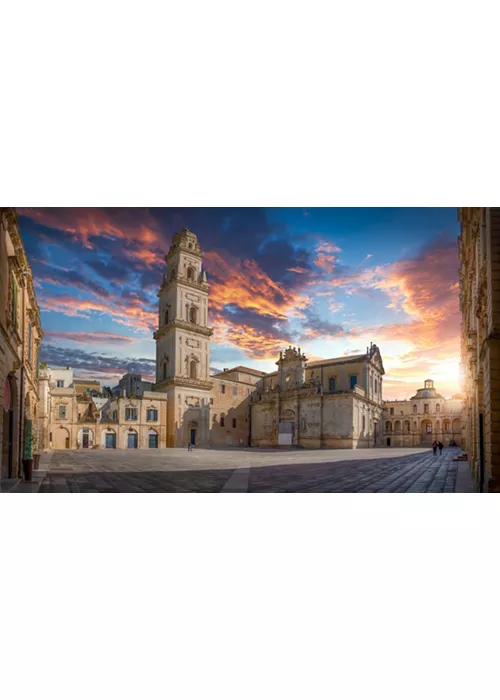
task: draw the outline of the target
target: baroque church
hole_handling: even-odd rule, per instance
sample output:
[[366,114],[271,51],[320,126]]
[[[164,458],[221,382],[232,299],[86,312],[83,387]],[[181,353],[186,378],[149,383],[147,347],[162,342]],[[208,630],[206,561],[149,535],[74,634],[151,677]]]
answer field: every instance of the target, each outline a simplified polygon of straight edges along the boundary
[[276,446],[297,445],[314,448],[327,447],[370,447],[383,444],[382,394],[383,362],[378,347],[372,343],[366,353],[309,363],[300,349],[288,347],[277,360],[278,371],[268,374],[241,366],[210,376],[210,339],[213,333],[208,324],[209,287],[203,265],[203,254],[195,234],[186,228],[175,234],[166,257],[167,268],[159,292],[159,322],[154,337],[156,341],[156,381],[154,391],[165,395],[167,405],[166,446],[185,446],[189,442],[199,446],[222,445]]

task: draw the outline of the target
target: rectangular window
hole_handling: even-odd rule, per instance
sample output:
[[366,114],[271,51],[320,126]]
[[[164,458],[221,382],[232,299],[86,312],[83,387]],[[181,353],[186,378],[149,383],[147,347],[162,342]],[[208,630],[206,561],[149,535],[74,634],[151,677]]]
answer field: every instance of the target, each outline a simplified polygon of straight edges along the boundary
[[133,421],[137,420],[137,408],[126,408],[126,420],[133,420]]
[[236,428],[236,418],[233,418],[232,423],[233,428]]
[[57,388],[63,388],[64,386],[64,381],[62,380],[57,380]]
[[221,386],[221,393],[224,394],[225,392],[225,386],[223,383]]
[[64,405],[60,405],[59,408],[59,419],[65,419],[66,417],[66,406]]
[[213,405],[213,398],[210,398],[210,405]]
[[428,404],[424,404],[424,413],[429,413],[429,406]]
[[366,422],[366,418],[364,414],[362,417],[362,430],[365,431]]
[[336,378],[334,377],[330,377],[328,381],[328,389],[331,393],[332,392],[336,391]]
[[233,395],[236,396],[237,396],[238,392],[238,390],[236,386],[234,387],[233,388]]
[[147,412],[147,421],[157,421],[158,419],[158,413],[157,409],[148,409]]
[[225,426],[225,417],[222,415],[221,414],[220,421],[220,426],[223,427]]
[[353,390],[357,383],[357,375],[352,375],[350,378],[350,386],[351,390]]
[[394,415],[394,408],[390,408],[390,415]]

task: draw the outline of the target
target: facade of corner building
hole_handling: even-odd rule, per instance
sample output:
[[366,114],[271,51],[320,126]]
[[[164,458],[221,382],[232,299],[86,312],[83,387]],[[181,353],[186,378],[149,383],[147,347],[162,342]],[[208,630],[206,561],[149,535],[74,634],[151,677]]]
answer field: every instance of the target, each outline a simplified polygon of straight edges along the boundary
[[500,383],[500,207],[459,207],[460,234],[459,241],[460,269],[460,307],[462,316],[461,333],[461,354],[465,399],[463,418],[464,447],[478,491],[500,492]]
[[410,399],[401,401],[384,401],[384,445],[389,446],[409,446],[431,445],[433,441],[441,442],[446,446],[452,445],[462,446],[462,420],[463,400],[458,394],[450,399],[446,399],[435,389],[433,380],[427,379],[422,387]]
[[41,429],[38,411],[39,390],[38,375],[39,349],[43,334],[40,322],[40,314],[35,292],[32,273],[21,238],[17,216],[13,208],[0,207],[0,437],[0,479],[18,479],[22,472],[22,459],[29,458],[39,450],[39,437]]

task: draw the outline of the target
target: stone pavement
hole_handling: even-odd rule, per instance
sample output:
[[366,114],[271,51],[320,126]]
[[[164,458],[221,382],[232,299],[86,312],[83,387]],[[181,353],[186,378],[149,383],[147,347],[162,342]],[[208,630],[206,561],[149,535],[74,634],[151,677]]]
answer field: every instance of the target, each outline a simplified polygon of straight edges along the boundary
[[47,453],[42,456],[40,472],[34,472],[34,484],[19,484],[10,491],[109,493],[127,492],[370,492],[454,493],[459,482],[461,491],[473,491],[471,478],[467,476],[467,463],[452,461],[459,451],[455,448],[444,448],[442,456],[434,456],[431,450],[424,448],[384,448],[361,450],[319,450],[241,449],[237,448],[197,450],[190,452],[181,448],[156,450],[64,450]]

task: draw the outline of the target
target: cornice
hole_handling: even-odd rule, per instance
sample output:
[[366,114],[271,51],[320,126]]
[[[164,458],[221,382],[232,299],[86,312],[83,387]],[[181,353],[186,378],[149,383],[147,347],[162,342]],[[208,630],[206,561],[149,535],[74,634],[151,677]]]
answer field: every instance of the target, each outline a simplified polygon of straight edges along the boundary
[[213,329],[208,327],[200,326],[176,319],[175,319],[167,324],[162,326],[154,333],[153,338],[156,340],[164,335],[169,331],[176,328],[191,333],[201,335],[205,337],[211,337],[213,334]]
[[209,285],[206,283],[201,282],[201,283],[189,281],[187,278],[180,277],[176,277],[166,281],[160,288],[157,294],[158,297],[164,292],[174,285],[179,283],[196,291],[208,294]]

